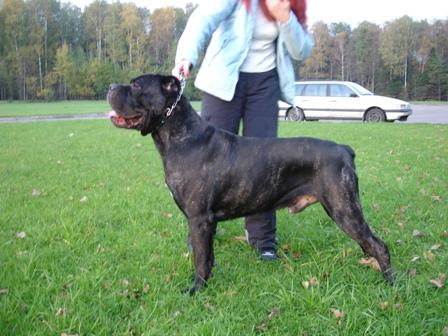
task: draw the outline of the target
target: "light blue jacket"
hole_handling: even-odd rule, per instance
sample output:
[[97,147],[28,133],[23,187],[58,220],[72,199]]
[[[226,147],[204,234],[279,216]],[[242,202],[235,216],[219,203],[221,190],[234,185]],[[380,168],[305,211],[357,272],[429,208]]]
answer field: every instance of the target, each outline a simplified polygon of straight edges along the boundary
[[[196,65],[200,54],[211,37],[210,43],[195,82],[196,87],[201,90],[227,101],[233,98],[239,75],[239,69],[245,59],[248,52],[255,25],[255,14],[258,8],[258,1],[253,1],[249,12],[240,0],[209,0],[202,3],[192,14],[178,44],[176,58],[176,64],[184,58]],[[289,21],[284,24],[278,23],[279,29],[276,51],[277,64],[282,100],[292,104],[295,93],[294,86],[295,75],[291,58],[302,60],[310,55],[313,45],[312,36],[302,28],[295,15],[291,13]]]

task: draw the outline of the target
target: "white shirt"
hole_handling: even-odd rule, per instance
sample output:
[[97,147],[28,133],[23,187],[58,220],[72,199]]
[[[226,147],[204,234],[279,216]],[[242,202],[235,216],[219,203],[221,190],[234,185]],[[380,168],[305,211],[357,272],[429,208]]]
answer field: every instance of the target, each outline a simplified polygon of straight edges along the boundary
[[276,45],[275,41],[279,34],[279,28],[275,21],[268,20],[261,10],[261,6],[259,6],[257,13],[254,30],[248,54],[240,68],[240,72],[257,73],[265,72],[276,68]]

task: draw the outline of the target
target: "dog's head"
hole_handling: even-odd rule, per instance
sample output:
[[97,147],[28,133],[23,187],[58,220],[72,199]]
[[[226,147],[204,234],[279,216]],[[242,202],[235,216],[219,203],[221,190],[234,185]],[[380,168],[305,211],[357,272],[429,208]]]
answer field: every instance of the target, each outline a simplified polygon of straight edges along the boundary
[[153,131],[162,121],[165,116],[167,109],[175,102],[180,90],[180,84],[176,77],[146,74],[131,80],[130,85],[126,85],[112,84],[109,89],[107,99],[113,110],[109,115],[115,127],[139,130],[143,136]]

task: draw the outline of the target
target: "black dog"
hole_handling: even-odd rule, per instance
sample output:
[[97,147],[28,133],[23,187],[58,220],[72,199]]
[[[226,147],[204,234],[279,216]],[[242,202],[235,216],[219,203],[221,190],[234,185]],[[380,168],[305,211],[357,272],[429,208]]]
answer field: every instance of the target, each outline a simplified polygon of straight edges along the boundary
[[181,84],[175,77],[146,74],[131,81],[130,85],[111,85],[108,95],[108,100],[114,111],[109,115],[116,127],[139,130],[142,135],[151,134],[163,161],[167,184],[178,206],[187,218],[192,241],[195,271],[195,277],[190,293],[199,290],[209,279],[214,262],[212,225],[216,222],[288,206],[290,213],[297,213],[313,203],[320,202],[328,214],[342,230],[357,242],[365,253],[377,260],[385,278],[392,283],[393,277],[388,249],[384,243],[373,234],[363,216],[359,197],[353,150],[347,146],[312,138],[293,138],[287,139],[265,138],[243,138],[215,128],[203,121],[193,109],[184,95],[176,106]]

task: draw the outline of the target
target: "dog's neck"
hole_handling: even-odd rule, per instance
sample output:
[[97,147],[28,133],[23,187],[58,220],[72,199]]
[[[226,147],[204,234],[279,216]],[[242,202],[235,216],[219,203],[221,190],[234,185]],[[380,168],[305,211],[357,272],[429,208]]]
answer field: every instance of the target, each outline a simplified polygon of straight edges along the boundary
[[170,146],[181,145],[195,138],[195,136],[201,133],[206,125],[205,123],[193,108],[187,99],[183,95],[170,116],[166,120],[163,126],[151,133],[153,140],[163,158]]

